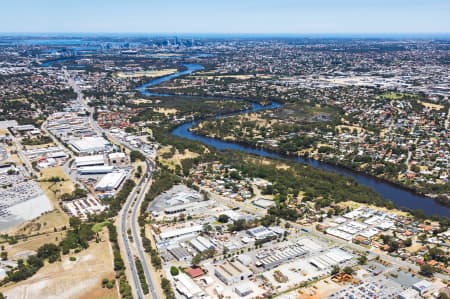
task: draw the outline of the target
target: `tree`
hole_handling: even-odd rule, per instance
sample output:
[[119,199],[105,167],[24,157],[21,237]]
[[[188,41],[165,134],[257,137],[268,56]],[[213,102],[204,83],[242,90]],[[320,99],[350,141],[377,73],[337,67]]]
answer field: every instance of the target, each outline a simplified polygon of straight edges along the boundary
[[338,265],[334,265],[331,271],[331,275],[335,275],[339,273],[340,271],[340,267]]
[[1,254],[1,258],[3,261],[7,260],[8,256],[8,253],[6,251],[2,251]]
[[81,219],[80,219],[76,217],[72,217],[69,219],[69,223],[72,228],[77,228],[79,227],[81,223]]
[[424,276],[429,277],[433,276],[433,275],[435,271],[434,267],[428,264],[424,264],[420,266],[420,271],[419,273]]
[[179,273],[179,271],[177,267],[175,266],[171,266],[170,271],[171,275],[173,276],[177,276]]
[[218,221],[221,223],[227,223],[229,220],[229,216],[224,214],[222,214],[218,216]]
[[367,262],[367,256],[365,255],[360,255],[362,256],[358,257],[358,263],[361,265],[365,265]]
[[350,275],[354,273],[354,271],[352,267],[346,266],[343,270],[344,273]]

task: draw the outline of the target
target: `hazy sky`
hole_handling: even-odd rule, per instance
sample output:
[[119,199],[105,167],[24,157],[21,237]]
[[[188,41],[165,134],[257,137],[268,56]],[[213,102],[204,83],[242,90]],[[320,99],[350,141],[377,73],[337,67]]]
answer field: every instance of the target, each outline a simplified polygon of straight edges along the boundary
[[276,0],[125,0],[0,0],[0,32],[122,32],[165,33],[406,33],[450,33],[450,0]]

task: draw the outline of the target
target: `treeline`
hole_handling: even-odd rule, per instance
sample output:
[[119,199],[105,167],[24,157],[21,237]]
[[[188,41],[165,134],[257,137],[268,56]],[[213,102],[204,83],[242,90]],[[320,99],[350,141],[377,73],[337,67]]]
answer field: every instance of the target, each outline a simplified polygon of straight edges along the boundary
[[109,217],[114,217],[120,210],[123,204],[127,199],[129,195],[132,191],[133,189],[136,185],[134,181],[130,179],[127,179],[123,185],[121,189],[114,197],[110,198],[106,198],[105,200],[109,205],[109,212],[108,210]]
[[176,184],[180,183],[181,179],[177,176],[168,170],[164,167],[160,165],[159,169],[155,172],[153,178],[153,182],[150,189],[147,193],[141,206],[141,215],[145,214],[147,209],[150,202],[153,201],[156,196],[165,191],[169,189]]
[[117,230],[114,224],[110,223],[107,225],[109,233],[109,238],[112,247],[114,260],[114,269],[116,273],[116,277],[119,281],[119,291],[123,299],[133,299],[132,291],[131,287],[128,282],[125,273],[125,265],[120,253],[120,249],[118,243]]
[[135,263],[139,278],[142,289],[144,294],[148,294],[149,292],[149,287],[147,283],[143,267],[141,262],[137,257],[135,260]]
[[27,260],[19,259],[18,262],[18,267],[8,272],[7,273],[7,277],[1,282],[1,286],[10,281],[15,282],[27,279],[35,274],[38,270],[44,266],[44,261],[48,259],[48,262],[51,263],[60,260],[60,249],[57,245],[53,244],[45,244],[38,248],[36,255],[29,256]]

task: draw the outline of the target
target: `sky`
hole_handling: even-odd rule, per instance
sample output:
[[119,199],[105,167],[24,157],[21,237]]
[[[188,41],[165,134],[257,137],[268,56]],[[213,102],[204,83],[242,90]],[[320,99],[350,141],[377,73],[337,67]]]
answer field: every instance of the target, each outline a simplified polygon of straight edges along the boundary
[[275,0],[61,0],[1,0],[0,5],[0,32],[10,33],[21,32],[56,32],[161,33],[250,33],[271,34],[358,33],[450,33],[450,0]]

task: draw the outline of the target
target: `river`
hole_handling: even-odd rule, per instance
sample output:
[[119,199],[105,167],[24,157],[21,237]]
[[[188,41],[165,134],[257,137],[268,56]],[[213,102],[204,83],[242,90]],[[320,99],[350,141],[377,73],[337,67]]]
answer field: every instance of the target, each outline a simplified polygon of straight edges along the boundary
[[[450,208],[446,207],[427,197],[421,196],[397,186],[381,180],[348,169],[311,159],[306,159],[299,157],[286,157],[276,153],[261,149],[253,148],[230,142],[223,141],[194,134],[189,129],[196,125],[198,121],[192,121],[181,125],[175,128],[172,132],[176,136],[201,142],[219,150],[236,150],[265,157],[287,159],[300,163],[306,164],[316,168],[337,173],[344,176],[352,178],[360,184],[369,187],[385,199],[391,201],[398,207],[413,210],[420,209],[428,216],[435,215],[450,217]],[[185,64],[186,69],[173,74],[154,79],[138,87],[137,90],[142,94],[146,96],[169,96],[169,94],[162,94],[150,92],[147,88],[156,86],[162,83],[203,69],[203,66],[196,64]],[[252,104],[252,108],[241,112],[240,114],[281,107],[281,103],[273,102],[269,105],[265,106],[255,103]],[[187,100],[190,97],[186,96]]]

